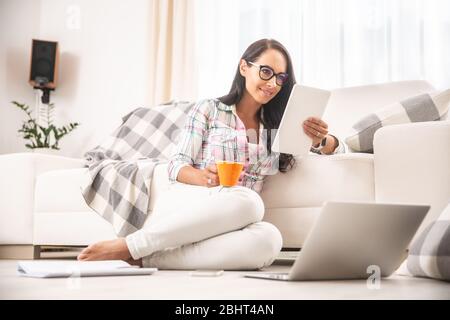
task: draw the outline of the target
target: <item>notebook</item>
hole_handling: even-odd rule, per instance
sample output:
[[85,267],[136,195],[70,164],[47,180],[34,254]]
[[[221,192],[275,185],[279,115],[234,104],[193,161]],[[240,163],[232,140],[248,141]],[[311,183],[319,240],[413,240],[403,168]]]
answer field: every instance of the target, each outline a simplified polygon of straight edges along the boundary
[[158,270],[155,268],[140,268],[137,266],[131,265],[124,261],[120,260],[90,261],[50,261],[46,260],[44,261],[18,261],[17,271],[20,276],[42,278],[75,277],[109,276],[150,275]]

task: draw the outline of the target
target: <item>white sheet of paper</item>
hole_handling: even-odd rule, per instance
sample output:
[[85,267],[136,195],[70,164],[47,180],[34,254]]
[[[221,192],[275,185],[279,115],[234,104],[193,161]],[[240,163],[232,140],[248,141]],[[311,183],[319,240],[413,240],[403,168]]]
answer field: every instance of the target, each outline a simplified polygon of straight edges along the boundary
[[124,261],[120,260],[90,261],[59,261],[40,260],[36,261],[18,261],[17,270],[18,274],[22,276],[43,278],[66,277],[74,277],[78,276],[82,277],[95,276],[106,276],[129,275],[150,275],[158,270],[155,268],[141,268],[131,265]]
[[321,118],[327,105],[331,92],[326,90],[298,85],[294,85],[292,90],[277,133],[273,141],[272,148],[273,151],[291,154],[295,156],[304,156],[308,155],[313,141],[304,132],[302,125],[307,118],[312,116]]

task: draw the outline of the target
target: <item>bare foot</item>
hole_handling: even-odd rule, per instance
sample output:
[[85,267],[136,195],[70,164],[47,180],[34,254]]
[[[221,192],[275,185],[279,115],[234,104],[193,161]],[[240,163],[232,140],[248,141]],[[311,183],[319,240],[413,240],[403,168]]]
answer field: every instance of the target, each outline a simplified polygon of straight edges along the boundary
[[119,238],[113,240],[103,241],[90,245],[86,248],[78,255],[77,259],[81,261],[107,260],[123,260],[127,261],[132,257],[128,249],[126,242],[124,238]]

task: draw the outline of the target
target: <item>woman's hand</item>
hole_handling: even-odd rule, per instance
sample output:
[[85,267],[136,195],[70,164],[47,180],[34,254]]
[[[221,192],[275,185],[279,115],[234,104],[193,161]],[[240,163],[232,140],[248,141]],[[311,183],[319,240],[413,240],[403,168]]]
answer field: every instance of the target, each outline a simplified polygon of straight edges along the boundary
[[303,125],[303,129],[306,134],[312,139],[312,144],[313,146],[317,146],[322,140],[322,139],[326,137],[328,133],[328,125],[322,120],[316,117],[309,117],[308,119],[304,121]]
[[217,169],[215,163],[209,165],[204,169],[199,169],[195,168],[191,165],[184,166],[180,170],[177,177],[177,181],[182,183],[201,186],[212,187],[219,185],[219,178],[217,174]]
[[217,168],[215,164],[210,164],[212,165],[208,165],[205,169],[200,170],[200,174],[202,182],[203,182],[202,185],[208,187],[208,188],[218,186],[219,184],[219,177],[217,173]]

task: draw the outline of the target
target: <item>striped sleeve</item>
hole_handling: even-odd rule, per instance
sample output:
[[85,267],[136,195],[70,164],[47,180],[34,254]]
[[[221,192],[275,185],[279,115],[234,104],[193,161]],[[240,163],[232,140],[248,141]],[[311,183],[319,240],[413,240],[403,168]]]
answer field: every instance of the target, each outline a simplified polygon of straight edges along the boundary
[[195,105],[188,113],[183,129],[179,136],[179,140],[169,161],[168,168],[168,174],[170,182],[176,182],[179,171],[182,167],[195,164],[194,162],[202,148],[203,138],[207,130],[209,111],[211,107],[211,103],[208,99]]

